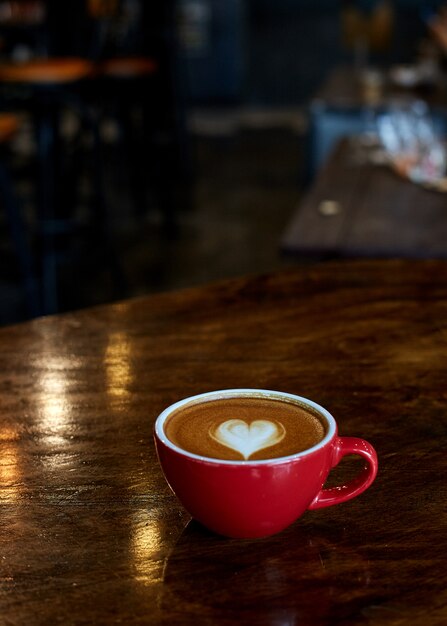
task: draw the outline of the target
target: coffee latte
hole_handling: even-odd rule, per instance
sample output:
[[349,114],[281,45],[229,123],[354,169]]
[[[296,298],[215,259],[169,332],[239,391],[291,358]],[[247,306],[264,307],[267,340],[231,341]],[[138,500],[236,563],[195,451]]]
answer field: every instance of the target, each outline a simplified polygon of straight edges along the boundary
[[226,460],[259,460],[288,456],[309,449],[321,441],[326,433],[326,426],[323,418],[300,404],[271,398],[239,396],[199,401],[178,409],[171,414],[165,424],[164,431],[169,440],[182,449],[197,455]]

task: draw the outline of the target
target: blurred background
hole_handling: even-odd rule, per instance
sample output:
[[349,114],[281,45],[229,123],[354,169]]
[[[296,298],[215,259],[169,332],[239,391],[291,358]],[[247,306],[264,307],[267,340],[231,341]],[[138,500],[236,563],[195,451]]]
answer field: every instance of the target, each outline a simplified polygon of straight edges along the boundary
[[[191,286],[226,277],[273,270],[295,263],[308,263],[315,259],[286,256],[280,244],[288,225],[338,139],[347,134],[364,133],[371,121],[371,111],[387,82],[428,102],[436,91],[436,110],[442,134],[446,70],[442,4],[403,0],[319,0],[151,0],[0,0],[0,324],[4,324],[143,294]],[[353,101],[353,89],[360,90],[360,100]]]

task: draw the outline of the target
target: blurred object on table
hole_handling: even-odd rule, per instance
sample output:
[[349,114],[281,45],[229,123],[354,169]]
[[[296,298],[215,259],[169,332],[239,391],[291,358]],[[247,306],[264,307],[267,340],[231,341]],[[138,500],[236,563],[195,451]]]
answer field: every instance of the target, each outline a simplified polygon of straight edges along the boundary
[[365,67],[354,75],[351,67],[338,65],[331,73],[313,98],[309,108],[309,151],[307,180],[311,180],[320,166],[322,165],[337,141],[343,137],[357,135],[371,136],[377,133],[376,116],[384,113],[397,102],[420,101],[425,106],[438,136],[447,134],[447,92],[439,78],[430,90],[420,85],[416,88],[397,88],[383,71]]
[[439,50],[435,44],[429,39],[424,39],[417,45],[417,55],[414,62],[393,65],[390,69],[388,75],[392,87],[396,87],[400,89],[413,90],[422,93],[433,91],[440,86],[441,80],[441,71],[439,54]]
[[419,65],[404,64],[393,66],[390,70],[389,75],[392,83],[398,87],[412,89],[417,87],[422,84],[432,83],[435,82],[436,77],[435,68],[428,65]]
[[439,135],[429,114],[428,107],[422,101],[411,101],[407,103],[399,103],[390,107],[387,112],[377,118],[377,123],[380,139],[387,153],[391,165],[400,175],[416,183],[427,185],[444,191],[447,190],[445,177],[447,158],[445,143]]

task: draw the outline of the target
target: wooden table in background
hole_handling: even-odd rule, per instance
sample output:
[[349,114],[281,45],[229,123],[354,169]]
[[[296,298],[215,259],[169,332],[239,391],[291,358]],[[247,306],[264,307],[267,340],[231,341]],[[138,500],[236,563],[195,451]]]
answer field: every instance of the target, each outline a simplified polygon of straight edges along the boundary
[[[9,626],[61,624],[232,624],[429,626],[447,624],[446,420],[447,392],[447,262],[437,261],[341,261],[181,291],[45,318],[0,330],[0,561],[1,567],[0,622]],[[271,538],[253,541],[228,540],[212,534],[192,522],[167,487],[157,463],[151,432],[155,418],[165,406],[184,396],[213,389],[239,386],[279,389],[308,396],[327,407],[339,422],[340,434],[363,436],[376,446],[381,464],[377,480],[365,494],[347,504],[307,513],[289,529]],[[347,459],[332,480],[344,480],[356,469]]]
[[345,139],[338,144],[302,202],[294,213],[285,233],[281,244],[284,252],[297,256],[336,257],[360,256],[369,257],[443,258],[447,258],[447,194],[426,189],[400,177],[387,166],[373,164],[367,157],[367,150],[355,147],[355,140]]

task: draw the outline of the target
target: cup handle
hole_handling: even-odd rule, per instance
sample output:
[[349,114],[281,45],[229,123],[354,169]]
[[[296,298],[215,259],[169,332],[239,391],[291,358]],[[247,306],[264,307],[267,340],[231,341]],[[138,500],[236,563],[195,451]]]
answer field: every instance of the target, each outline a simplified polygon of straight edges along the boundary
[[347,484],[320,490],[317,495],[308,508],[313,510],[330,506],[344,502],[358,496],[370,486],[376,477],[378,466],[377,454],[372,445],[363,439],[351,437],[338,437],[334,449],[334,454],[332,467],[335,467],[345,455],[358,455],[364,458],[366,462],[364,467],[356,477]]

